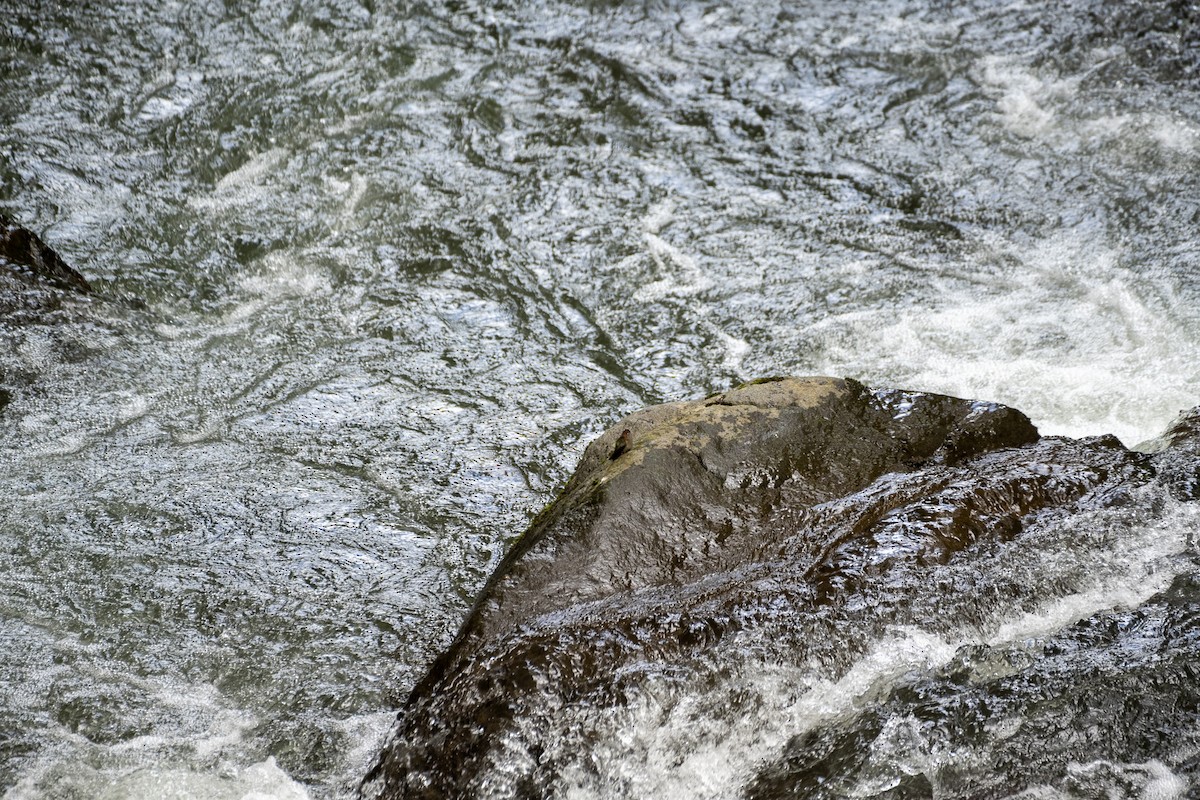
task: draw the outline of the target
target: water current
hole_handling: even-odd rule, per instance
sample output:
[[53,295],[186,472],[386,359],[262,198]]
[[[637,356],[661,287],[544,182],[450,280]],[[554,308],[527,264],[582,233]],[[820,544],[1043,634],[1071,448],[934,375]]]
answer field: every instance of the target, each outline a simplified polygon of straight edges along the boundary
[[[1039,2],[519,2],[343,0],[114,0],[104,3],[0,1],[0,208],[39,233],[101,292],[94,319],[0,330],[0,487],[0,790],[5,798],[327,798],[349,794],[389,729],[396,704],[450,637],[504,549],[564,481],[587,442],[620,416],[649,403],[699,396],[763,374],[828,374],[1013,404],[1048,434],[1116,434],[1129,446],[1159,433],[1180,409],[1200,403],[1200,13],[1192,3],[1154,0]],[[1185,607],[1195,551],[1193,513],[1178,509],[1033,549],[1048,592],[992,622],[986,637],[912,625],[893,628],[839,677],[747,669],[741,706],[684,697],[666,711],[631,708],[595,750],[596,773],[570,790],[587,796],[722,797],[792,731],[853,710],[902,678],[929,693],[965,658],[995,679],[1078,620],[1102,617],[1115,632],[1089,659],[1137,678],[1144,662],[1130,619],[1169,586]],[[1179,796],[1200,732],[1186,730],[1175,761],[1070,763],[1054,786],[1011,784],[1036,796]],[[893,693],[876,725],[872,759],[917,769],[949,757],[919,738],[908,701]],[[991,756],[1036,708],[1015,703],[1013,730],[985,732],[963,762],[982,775],[1010,768]],[[1002,575],[1021,575],[1020,553],[995,559]]]

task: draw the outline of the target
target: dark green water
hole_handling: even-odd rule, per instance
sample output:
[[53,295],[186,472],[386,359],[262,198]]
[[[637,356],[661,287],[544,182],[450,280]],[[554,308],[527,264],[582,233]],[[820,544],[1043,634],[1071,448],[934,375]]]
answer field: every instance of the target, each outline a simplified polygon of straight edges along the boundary
[[[1025,410],[1045,433],[1114,433],[1133,445],[1200,400],[1200,96],[1199,15],[1189,3],[570,3],[198,2],[0,3],[0,207],[37,231],[106,296],[144,299],[145,313],[106,305],[98,322],[0,329],[0,385],[13,395],[0,424],[0,788],[7,798],[338,796],[354,784],[386,732],[395,702],[449,637],[504,548],[565,479],[586,442],[622,414],[648,403],[701,395],[760,374],[819,373],[1000,401]],[[1190,568],[1192,517],[1182,511],[1090,544],[1061,574],[1096,574],[1044,607],[1021,608],[983,644],[942,632],[899,630],[829,696],[856,698],[916,667],[938,670],[966,644],[996,646],[1055,631],[1083,616],[1136,607]],[[757,689],[741,736],[713,708],[707,737],[691,736],[694,717],[649,715],[655,736],[597,748],[613,779],[579,791],[722,798],[796,719],[843,712],[819,705],[811,677],[791,675]],[[1184,781],[1177,764],[1113,767],[1127,785]]]

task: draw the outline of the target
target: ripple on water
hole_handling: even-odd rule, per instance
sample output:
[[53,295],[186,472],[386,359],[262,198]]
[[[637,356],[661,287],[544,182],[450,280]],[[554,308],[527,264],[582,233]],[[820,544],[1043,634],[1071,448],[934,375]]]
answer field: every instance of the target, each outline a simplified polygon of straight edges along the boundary
[[[1045,432],[1118,433],[1128,444],[1151,436],[1200,394],[1193,354],[1200,330],[1195,234],[1196,161],[1194,19],[1177,3],[911,3],[704,6],[536,2],[520,4],[163,3],[124,0],[102,4],[22,4],[0,21],[0,192],[4,208],[38,231],[107,296],[143,298],[147,319],[98,301],[91,322],[0,330],[0,475],[12,494],[0,515],[0,608],[15,647],[1,654],[0,753],[0,785],[24,796],[96,795],[96,785],[199,784],[285,795],[299,780],[313,797],[337,794],[361,769],[390,685],[402,693],[445,642],[505,547],[568,475],[584,444],[622,414],[649,402],[701,395],[762,374],[825,373],[1005,402],[1027,410]],[[1111,761],[1055,782],[1162,786],[1154,765]],[[737,762],[732,754],[698,746],[690,770],[703,797],[702,760]],[[611,759],[649,727],[614,728]],[[800,696],[756,691],[766,707]],[[702,695],[687,723],[701,731]],[[668,790],[653,764],[645,784]]]

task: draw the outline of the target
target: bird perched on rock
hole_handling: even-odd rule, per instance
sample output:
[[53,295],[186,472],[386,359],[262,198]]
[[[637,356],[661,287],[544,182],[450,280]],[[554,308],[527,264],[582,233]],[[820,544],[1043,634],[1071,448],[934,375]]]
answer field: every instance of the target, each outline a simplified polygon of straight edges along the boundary
[[631,433],[629,429],[624,429],[621,434],[610,456],[610,460],[617,460],[621,455],[627,451],[631,443]]

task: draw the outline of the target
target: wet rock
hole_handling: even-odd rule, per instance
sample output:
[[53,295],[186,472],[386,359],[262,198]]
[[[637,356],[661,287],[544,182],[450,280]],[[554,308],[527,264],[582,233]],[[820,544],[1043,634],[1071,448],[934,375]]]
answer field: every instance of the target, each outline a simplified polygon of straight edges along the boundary
[[36,234],[0,214],[0,322],[10,326],[46,323],[51,324],[82,317],[93,303],[93,293],[89,283]]
[[[939,597],[925,583],[937,568],[970,551],[986,551],[1062,516],[1130,502],[1131,492],[1154,481],[1165,457],[1129,451],[1111,436],[1080,440],[1041,438],[1024,414],[1003,406],[923,393],[871,390],[852,380],[780,378],[754,382],[709,398],[648,408],[628,416],[591,444],[560,497],[539,515],[493,574],[453,643],[413,690],[400,716],[397,732],[361,788],[365,797],[410,798],[553,795],[568,773],[586,772],[596,716],[678,680],[711,687],[738,670],[750,651],[786,662],[836,664],[866,636],[922,614],[935,628],[960,592]],[[1018,581],[987,595],[995,606],[1034,590]],[[824,764],[812,748],[792,748],[786,758]],[[754,783],[756,796],[771,796],[769,775]]]
[[1180,413],[1163,434],[1156,438],[1138,445],[1136,449],[1146,452],[1155,453],[1162,453],[1170,450],[1194,453],[1200,452],[1200,405],[1189,410],[1185,410]]
[[1138,449],[1156,454],[1161,479],[1176,499],[1187,500],[1200,499],[1200,405],[1189,410],[1182,411],[1162,435],[1150,441],[1138,445]]
[[16,223],[7,216],[0,215],[0,264],[17,275],[30,276],[61,288],[83,293],[91,293],[92,289],[83,276],[66,264],[55,251],[42,241],[38,235]]
[[130,312],[146,307],[134,298],[112,299],[97,294],[83,276],[64,261],[60,255],[34,232],[0,213],[0,409],[57,363],[81,360],[109,345],[112,335],[127,331],[133,319]]

